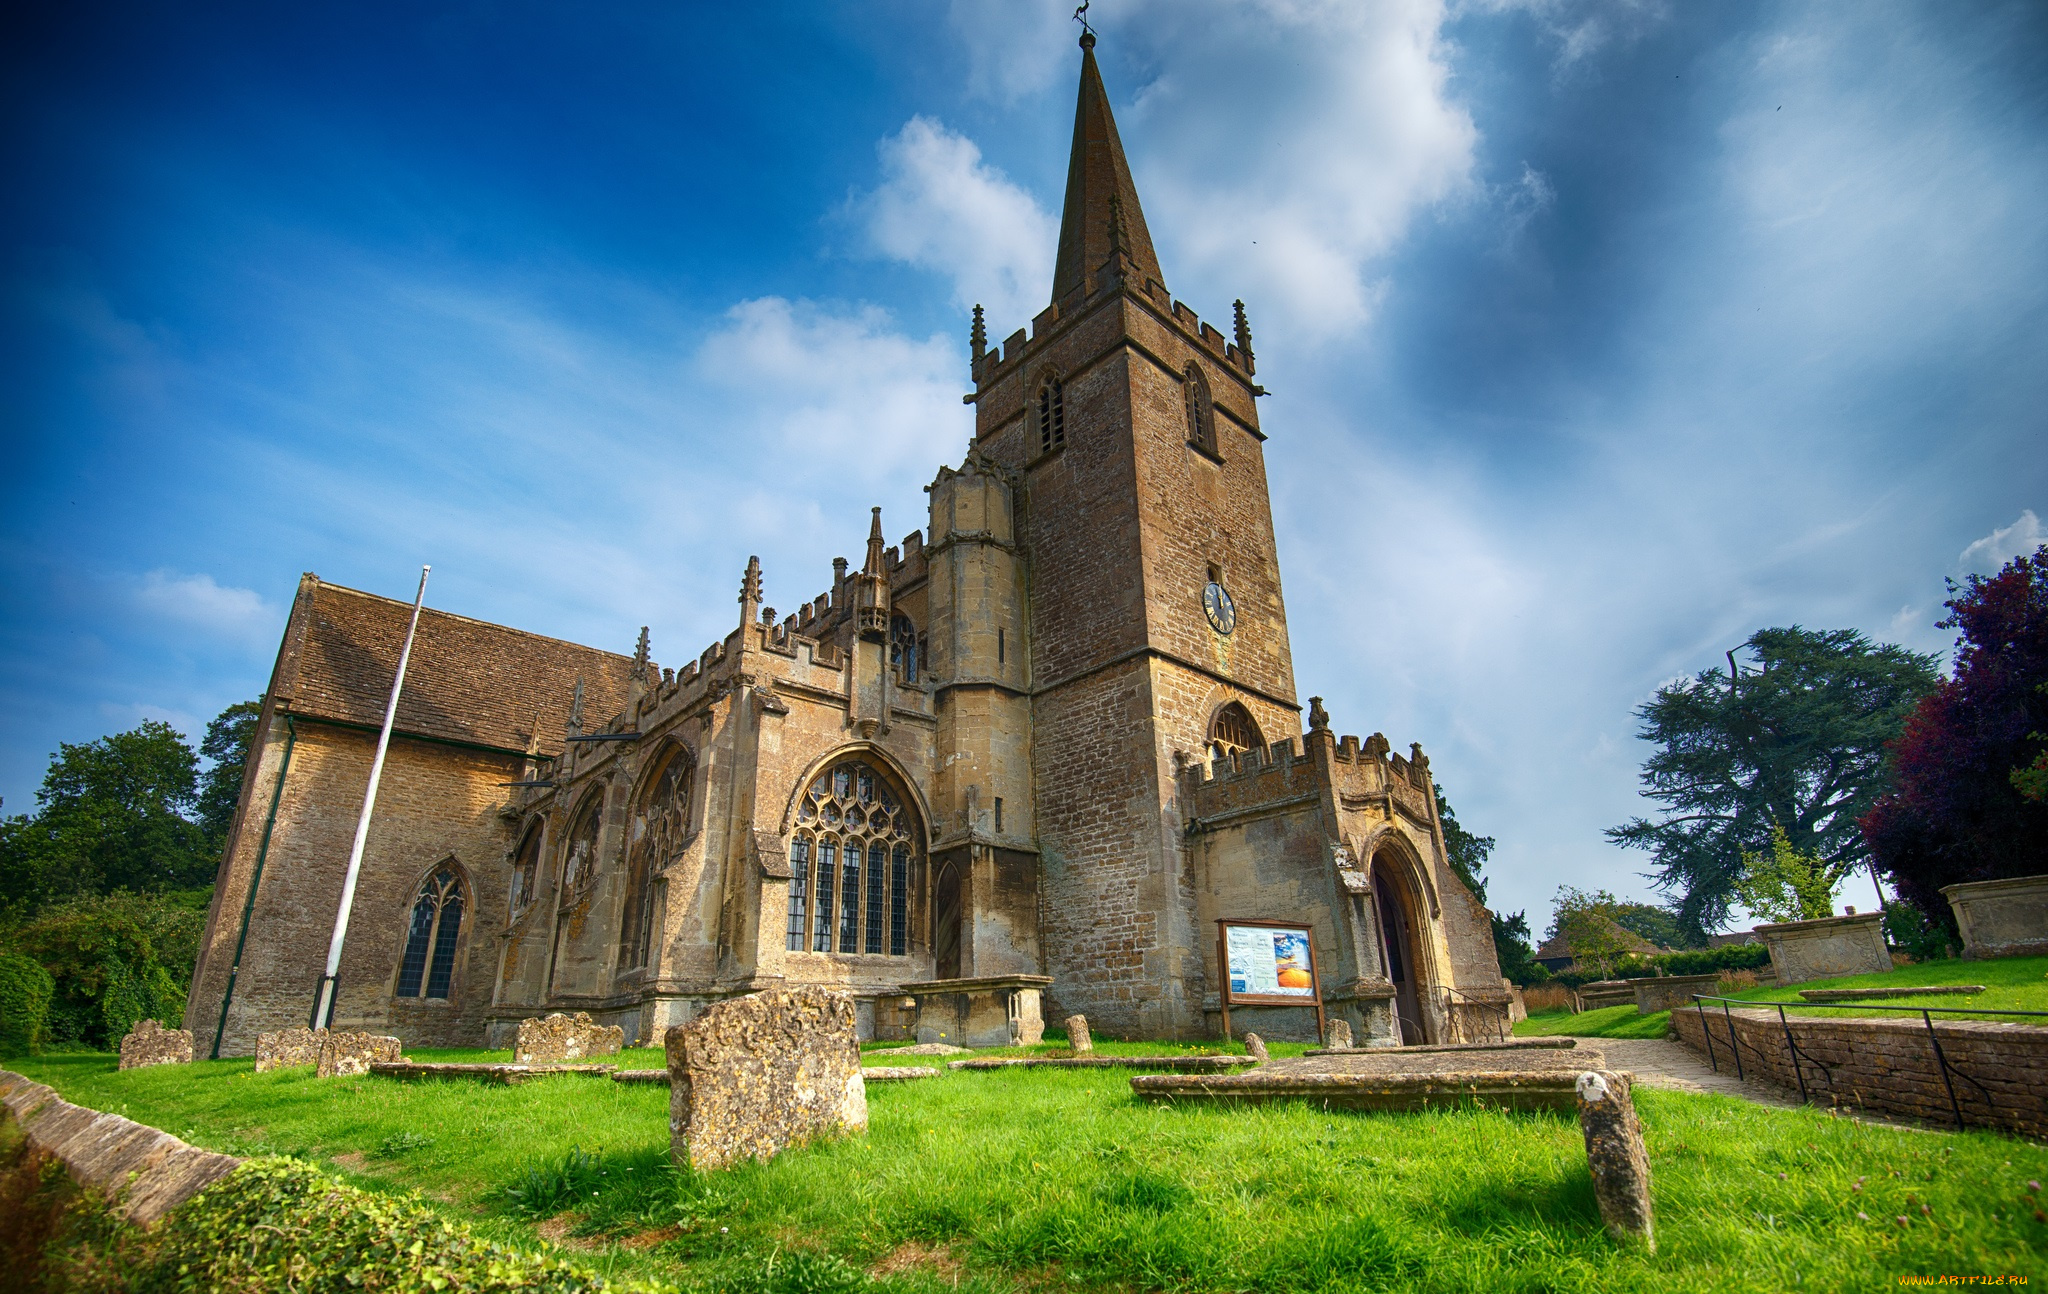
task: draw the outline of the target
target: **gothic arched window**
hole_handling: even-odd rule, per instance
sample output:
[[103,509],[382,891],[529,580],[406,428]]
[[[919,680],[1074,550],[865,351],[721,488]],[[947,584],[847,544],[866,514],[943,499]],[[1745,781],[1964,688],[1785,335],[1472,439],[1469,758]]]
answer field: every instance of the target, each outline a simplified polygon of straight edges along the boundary
[[912,801],[895,779],[864,759],[841,760],[815,778],[798,802],[796,834],[792,842],[787,943],[788,950],[908,956],[911,914],[919,908],[915,890],[922,882],[923,829]]
[[513,859],[510,912],[515,917],[535,900],[538,884],[538,867],[544,829],[543,823],[535,821],[526,833]]
[[396,996],[403,998],[447,999],[449,995],[464,909],[463,891],[460,877],[451,862],[445,862],[424,881],[413,906],[398,977]]
[[1231,702],[1220,708],[1212,719],[1207,745],[1207,757],[1212,760],[1262,746],[1263,738],[1252,716],[1241,703]]
[[601,788],[588,798],[574,820],[565,852],[559,902],[561,907],[568,908],[589,889],[595,878],[597,849],[601,832],[605,791]]
[[1213,405],[1208,385],[1199,367],[1191,362],[1184,373],[1184,397],[1189,443],[1211,455],[1218,455]]
[[890,663],[900,669],[906,682],[916,683],[924,660],[926,639],[909,617],[899,613],[892,616],[890,628]]
[[1064,445],[1064,421],[1062,385],[1056,373],[1049,371],[1042,377],[1038,395],[1037,406],[1039,437],[1039,452],[1044,455]]
[[627,881],[620,939],[620,967],[627,970],[646,966],[651,952],[654,909],[653,884],[655,873],[667,866],[681,849],[689,828],[694,763],[686,749],[673,746],[650,779],[638,811],[632,817],[628,830]]

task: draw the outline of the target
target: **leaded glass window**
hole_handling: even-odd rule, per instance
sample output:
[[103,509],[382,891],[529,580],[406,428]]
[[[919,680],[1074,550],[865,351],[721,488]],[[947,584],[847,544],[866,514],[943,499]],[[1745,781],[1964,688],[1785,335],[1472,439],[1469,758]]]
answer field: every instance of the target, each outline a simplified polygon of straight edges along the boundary
[[1213,760],[1254,748],[1263,744],[1263,739],[1252,716],[1241,703],[1231,702],[1220,708],[1212,720],[1207,748],[1208,758]]
[[397,997],[446,999],[449,995],[463,915],[463,894],[459,876],[452,866],[444,863],[423,883],[413,906],[397,983]]
[[788,949],[844,954],[909,955],[909,915],[916,909],[912,888],[920,878],[921,825],[911,801],[890,775],[864,760],[848,758],[818,775],[799,799],[791,860]]

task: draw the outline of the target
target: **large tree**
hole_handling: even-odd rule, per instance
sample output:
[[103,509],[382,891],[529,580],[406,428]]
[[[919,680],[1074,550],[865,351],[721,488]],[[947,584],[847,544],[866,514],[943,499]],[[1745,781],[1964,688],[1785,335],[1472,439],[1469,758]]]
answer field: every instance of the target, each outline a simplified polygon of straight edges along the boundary
[[1953,921],[1940,887],[1951,884],[2048,872],[2048,805],[2026,795],[2026,777],[2015,783],[2014,772],[2037,764],[2048,738],[2048,589],[2048,545],[2028,557],[2016,558],[1992,577],[1972,576],[1964,587],[1951,584],[1950,615],[1940,625],[1960,630],[1952,676],[1917,706],[1892,752],[1895,786],[1862,817],[1862,830],[1880,866],[1890,874],[1901,896],[1944,925]]
[[1935,658],[1871,640],[1852,630],[1812,631],[1796,626],[1759,630],[1740,649],[1752,659],[1742,663],[1731,651],[1729,672],[1716,667],[1662,687],[1638,711],[1641,737],[1658,747],[1640,774],[1645,796],[1662,805],[1656,821],[1639,817],[1606,832],[1612,841],[1653,854],[1652,883],[1673,896],[1679,921],[1696,936],[1717,929],[1728,920],[1745,854],[1770,850],[1774,826],[1782,828],[1794,849],[1834,865],[1859,863],[1868,856],[1857,822],[1885,787],[1885,745],[1901,732],[1907,715],[1938,683]]
[[224,847],[227,833],[238,805],[248,752],[251,747],[262,708],[260,699],[230,705],[210,722],[200,745],[200,754],[212,764],[201,776],[197,805],[198,819],[216,853]]

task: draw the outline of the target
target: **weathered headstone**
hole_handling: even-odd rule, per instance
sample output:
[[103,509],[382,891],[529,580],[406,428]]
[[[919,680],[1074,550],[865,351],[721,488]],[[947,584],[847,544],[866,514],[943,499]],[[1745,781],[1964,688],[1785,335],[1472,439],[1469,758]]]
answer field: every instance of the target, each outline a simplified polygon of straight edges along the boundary
[[1248,1056],[1262,1063],[1268,1061],[1270,1057],[1264,1040],[1256,1033],[1247,1033],[1244,1037],[1244,1042]]
[[1620,1243],[1642,1243],[1650,1253],[1656,1250],[1647,1152],[1627,1079],[1611,1071],[1586,1071],[1576,1081],[1577,1104],[1599,1210],[1609,1234]]
[[581,1061],[590,1057],[617,1054],[623,1046],[624,1032],[620,1026],[597,1026],[588,1013],[579,1011],[571,1015],[555,1013],[542,1018],[529,1018],[519,1022],[514,1049],[514,1063],[531,1065]]
[[401,1041],[396,1037],[357,1032],[326,1030],[321,1033],[316,1069],[316,1077],[355,1076],[369,1073],[371,1064],[379,1062],[395,1062],[401,1059]]
[[189,1031],[165,1028],[156,1020],[142,1020],[121,1040],[119,1069],[124,1070],[157,1065],[190,1063],[193,1058],[193,1034]]
[[664,1038],[671,1088],[671,1157],[698,1170],[723,1168],[750,1159],[764,1159],[817,1138],[867,1130],[868,1113],[858,1044],[856,1007],[852,997],[809,985],[771,990],[714,1004],[688,1023],[670,1028]]
[[1325,1041],[1325,1047],[1333,1049],[1349,1049],[1355,1046],[1352,1030],[1348,1020],[1337,1018],[1328,1023],[1328,1035]]
[[326,1032],[302,1027],[259,1033],[256,1050],[255,1071],[261,1073],[277,1069],[304,1066],[317,1066],[321,1044]]
[[1085,1015],[1076,1014],[1067,1017],[1064,1023],[1069,1038],[1072,1051],[1077,1055],[1085,1055],[1093,1052],[1092,1036]]

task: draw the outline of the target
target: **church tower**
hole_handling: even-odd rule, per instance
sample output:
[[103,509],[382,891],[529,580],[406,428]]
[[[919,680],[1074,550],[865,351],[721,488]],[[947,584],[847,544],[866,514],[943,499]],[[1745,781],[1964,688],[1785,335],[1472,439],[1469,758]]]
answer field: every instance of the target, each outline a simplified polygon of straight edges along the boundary
[[974,348],[975,458],[1004,477],[1014,505],[1014,545],[1024,585],[1023,675],[1006,681],[1029,706],[1029,820],[1004,824],[1036,841],[1045,968],[1060,1011],[1081,1010],[1110,1033],[1181,1037],[1203,1033],[1204,955],[1214,933],[1198,928],[1198,881],[1184,849],[1179,769],[1223,753],[1299,737],[1302,731],[1271,519],[1250,334],[1239,305],[1232,342],[1167,292],[1093,51],[1093,33],[1085,34],[1069,171],[1051,302],[1029,325],[987,349],[977,320]]

